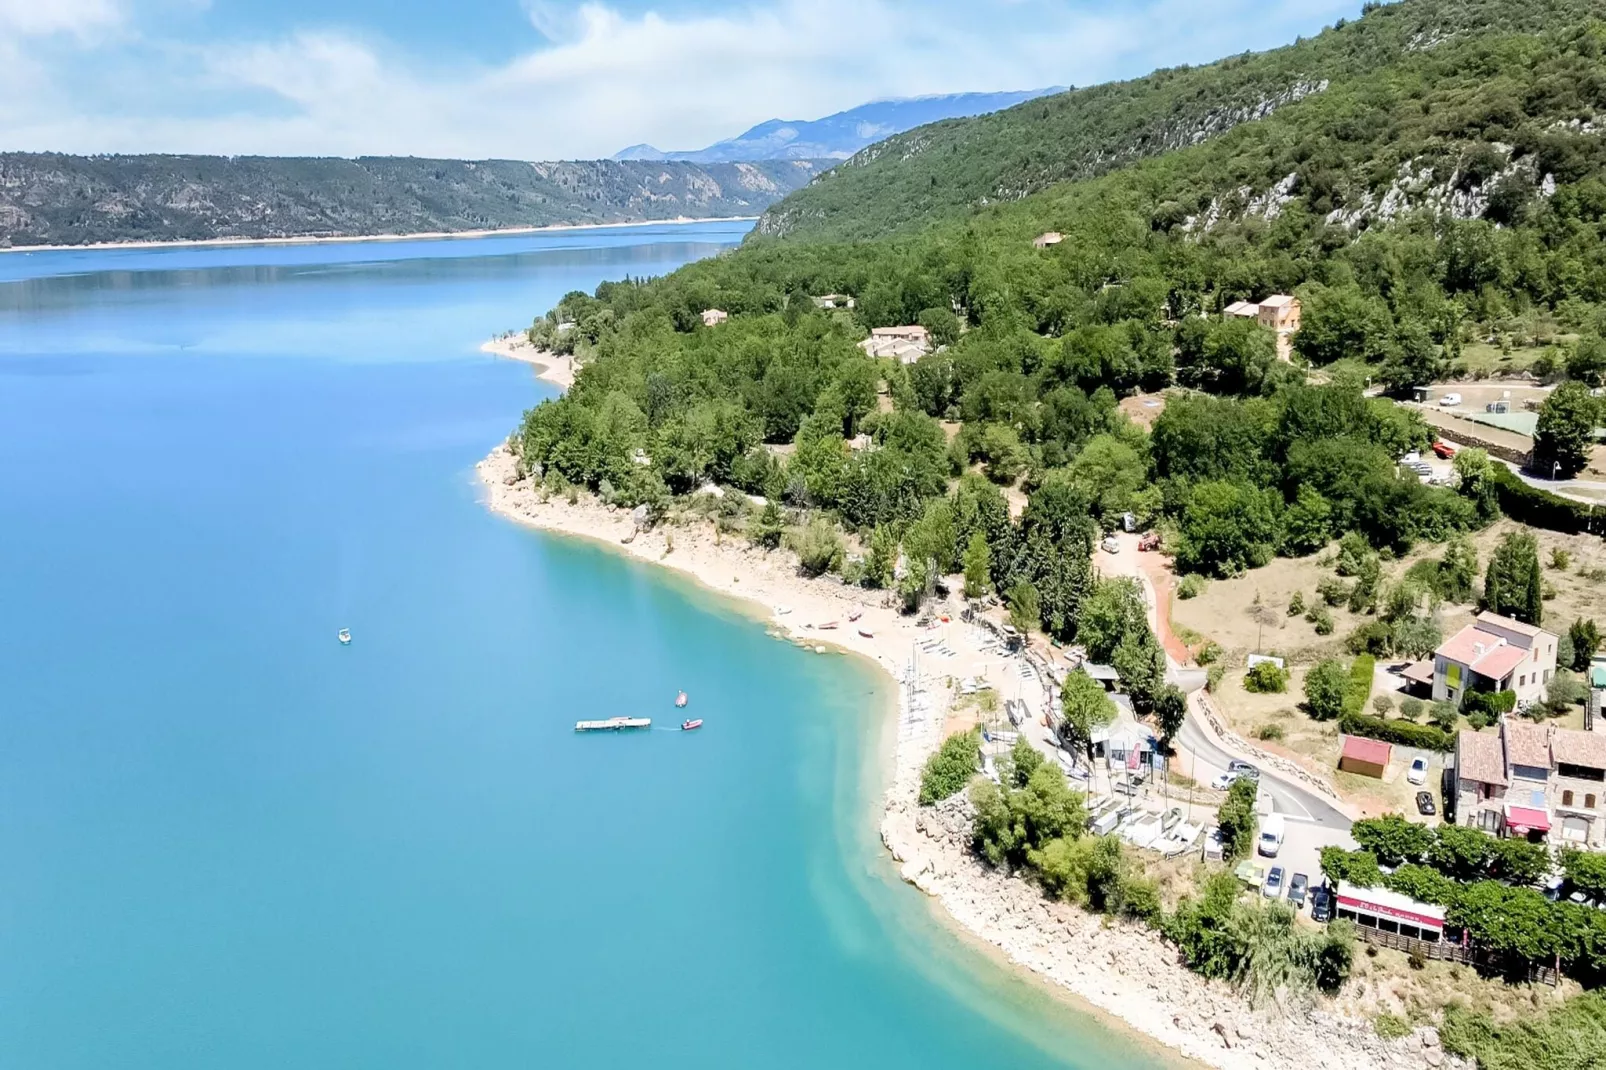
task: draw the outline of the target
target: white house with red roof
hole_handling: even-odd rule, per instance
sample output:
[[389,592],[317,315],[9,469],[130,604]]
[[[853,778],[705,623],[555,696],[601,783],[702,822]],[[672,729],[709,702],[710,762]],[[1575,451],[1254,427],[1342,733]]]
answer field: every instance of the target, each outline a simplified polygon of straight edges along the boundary
[[1432,699],[1459,704],[1468,690],[1513,691],[1520,707],[1542,700],[1556,669],[1558,637],[1540,628],[1485,611],[1435,651],[1432,664]]

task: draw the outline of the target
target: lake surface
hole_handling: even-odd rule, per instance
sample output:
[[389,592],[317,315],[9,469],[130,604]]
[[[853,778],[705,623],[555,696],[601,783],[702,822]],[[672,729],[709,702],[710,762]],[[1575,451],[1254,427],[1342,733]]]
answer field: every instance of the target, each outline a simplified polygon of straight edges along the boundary
[[[888,686],[865,665],[776,642],[737,608],[655,568],[507,524],[480,505],[472,465],[549,391],[523,366],[482,356],[477,343],[608,277],[658,274],[739,241],[747,223],[646,227],[448,241],[36,253],[0,255],[0,1067],[30,1070],[519,1067],[1155,1067],[1153,1053],[1021,982],[952,935],[882,857],[873,829]],[[574,719],[643,713],[670,725],[675,690],[687,688],[704,730],[577,738]]]

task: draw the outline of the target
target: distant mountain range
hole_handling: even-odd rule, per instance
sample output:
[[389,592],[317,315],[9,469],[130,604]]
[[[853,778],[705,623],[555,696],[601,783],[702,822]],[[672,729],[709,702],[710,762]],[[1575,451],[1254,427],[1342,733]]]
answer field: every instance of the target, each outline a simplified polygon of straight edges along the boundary
[[633,145],[614,155],[616,161],[680,161],[704,164],[767,160],[846,159],[863,148],[889,136],[944,119],[975,116],[1004,109],[1035,98],[1064,91],[1063,86],[1028,91],[956,94],[878,101],[812,121],[768,120],[737,136],[699,150],[667,152],[646,144]]
[[588,161],[548,162],[434,160],[414,158],[290,158],[150,155],[76,156],[57,154],[0,153],[0,247],[125,241],[375,235],[577,224],[644,222],[690,217],[752,216],[813,178],[821,167],[808,161],[717,163]]

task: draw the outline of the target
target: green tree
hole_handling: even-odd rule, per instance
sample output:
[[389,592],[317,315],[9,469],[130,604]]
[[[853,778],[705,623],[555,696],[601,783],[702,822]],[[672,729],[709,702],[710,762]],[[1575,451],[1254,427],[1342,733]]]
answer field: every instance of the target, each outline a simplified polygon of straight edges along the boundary
[[748,537],[754,544],[770,549],[778,547],[785,529],[785,520],[778,505],[772,501],[766,503],[762,509],[751,518],[748,525]]
[[1336,659],[1325,659],[1312,668],[1306,675],[1304,686],[1307,712],[1315,719],[1324,721],[1336,719],[1342,712],[1348,679],[1348,675],[1342,663]]
[[1294,502],[1284,514],[1282,551],[1287,554],[1297,556],[1313,553],[1323,548],[1331,538],[1332,506],[1322,494],[1309,485],[1300,485]]
[[1082,745],[1090,764],[1093,759],[1093,736],[1097,731],[1113,722],[1116,714],[1114,705],[1102,686],[1084,672],[1073,671],[1067,674],[1061,690],[1061,700],[1065,732],[1071,743]]
[[1132,577],[1119,577],[1100,581],[1081,604],[1077,624],[1076,637],[1085,649],[1089,659],[1098,664],[1110,664],[1116,650],[1127,637],[1147,630],[1147,608],[1140,584]]
[[1567,878],[1576,888],[1592,898],[1599,899],[1606,898],[1606,854],[1570,848],[1563,851],[1561,859],[1564,872]]
[[1108,528],[1113,527],[1121,515],[1134,507],[1137,494],[1148,482],[1147,459],[1132,446],[1111,434],[1100,434],[1089,440],[1071,463],[1070,474],[1073,483],[1091,505],[1094,515]]
[[984,597],[990,589],[991,555],[984,532],[976,530],[970,537],[963,559],[965,597],[974,599]]
[[1599,647],[1601,637],[1598,627],[1593,619],[1577,618],[1568,629],[1568,637],[1572,643],[1573,655],[1572,662],[1564,667],[1583,674],[1589,670],[1592,659]]
[[871,533],[869,551],[866,557],[866,584],[876,588],[890,588],[894,582],[898,553],[899,541],[895,531],[890,525],[877,525]]
[[1366,819],[1354,823],[1350,831],[1360,848],[1369,852],[1383,865],[1396,866],[1409,862],[1419,862],[1428,856],[1436,842],[1433,829],[1409,822],[1397,814],[1386,814],[1378,818]]
[[948,798],[960,792],[976,773],[980,740],[980,729],[973,729],[966,732],[951,734],[927,761],[922,773],[919,801],[921,805],[930,805]]
[[1146,623],[1141,628],[1128,632],[1113,654],[1111,664],[1120,677],[1123,687],[1131,698],[1135,709],[1141,716],[1151,712],[1163,682],[1165,667],[1165,655]]
[[1435,587],[1438,594],[1448,602],[1465,603],[1472,601],[1478,566],[1476,549],[1465,535],[1458,535],[1450,540],[1436,570]]
[[1244,483],[1217,481],[1195,485],[1183,507],[1177,551],[1177,566],[1184,571],[1226,576],[1266,564],[1281,540],[1277,511],[1279,496]]
[[1031,776],[1046,762],[1041,752],[1024,736],[1020,736],[1011,748],[1010,757],[1013,786],[1017,788],[1025,787]]
[[1491,557],[1485,576],[1483,604],[1487,610],[1537,626],[1542,623],[1543,610],[1541,573],[1536,539],[1530,531],[1513,531],[1505,535]]
[[1227,797],[1218,810],[1217,820],[1221,831],[1224,858],[1230,861],[1247,853],[1254,839],[1256,820],[1255,804],[1258,791],[1258,782],[1249,778],[1238,778],[1228,790]]
[[1281,693],[1286,690],[1289,674],[1287,670],[1270,661],[1262,661],[1250,668],[1246,673],[1244,679],[1244,689],[1254,693]]
[[1587,466],[1594,441],[1594,432],[1599,420],[1599,405],[1589,392],[1589,388],[1580,382],[1570,381],[1558,385],[1541,406],[1534,436],[1534,465],[1542,474],[1549,475],[1553,470],[1562,477],[1570,478]]
[[1010,587],[1007,593],[1007,600],[1010,622],[1024,637],[1040,625],[1040,605],[1038,592],[1030,582],[1018,581]]
[[840,567],[843,559],[844,545],[840,532],[834,524],[824,517],[816,516],[803,528],[794,530],[790,536],[791,549],[798,554],[800,567],[806,575],[817,576]]
[[1172,685],[1164,685],[1154,701],[1154,714],[1159,727],[1162,742],[1168,745],[1185,723],[1187,708],[1185,695],[1180,689]]
[[1499,513],[1497,488],[1494,476],[1494,463],[1485,449],[1474,447],[1464,447],[1453,457],[1452,466],[1458,478],[1458,492],[1465,498],[1473,502],[1479,518],[1484,521],[1493,520]]

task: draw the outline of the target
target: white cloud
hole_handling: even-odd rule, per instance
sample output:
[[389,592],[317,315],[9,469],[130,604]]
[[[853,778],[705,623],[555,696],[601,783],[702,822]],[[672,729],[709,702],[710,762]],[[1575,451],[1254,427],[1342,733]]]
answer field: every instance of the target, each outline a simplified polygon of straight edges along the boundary
[[37,36],[62,33],[85,37],[123,22],[123,5],[117,0],[0,0],[0,39],[9,36]]
[[[192,58],[149,73],[155,99],[187,100],[202,92],[241,102],[225,114],[195,117],[191,108],[149,109],[109,124],[82,100],[47,91],[0,108],[0,145],[34,149],[311,154],[393,154],[538,158],[602,156],[645,139],[666,148],[693,147],[726,137],[768,117],[812,118],[880,97],[1094,82],[1282,42],[1353,10],[1350,0],[1285,0],[1280,6],[1241,0],[1145,0],[1087,12],[1044,0],[920,3],[910,0],[770,0],[767,5],[694,15],[627,14],[594,0],[572,9],[547,0],[524,0],[524,11],[549,43],[509,62],[439,74],[382,41],[331,30],[306,29],[277,40],[201,46],[193,42],[169,42],[169,50]],[[124,13],[114,0],[0,0],[0,46],[23,33],[78,34],[84,55],[99,47],[85,34],[118,24]],[[62,83],[72,69],[64,63],[44,73]]]

